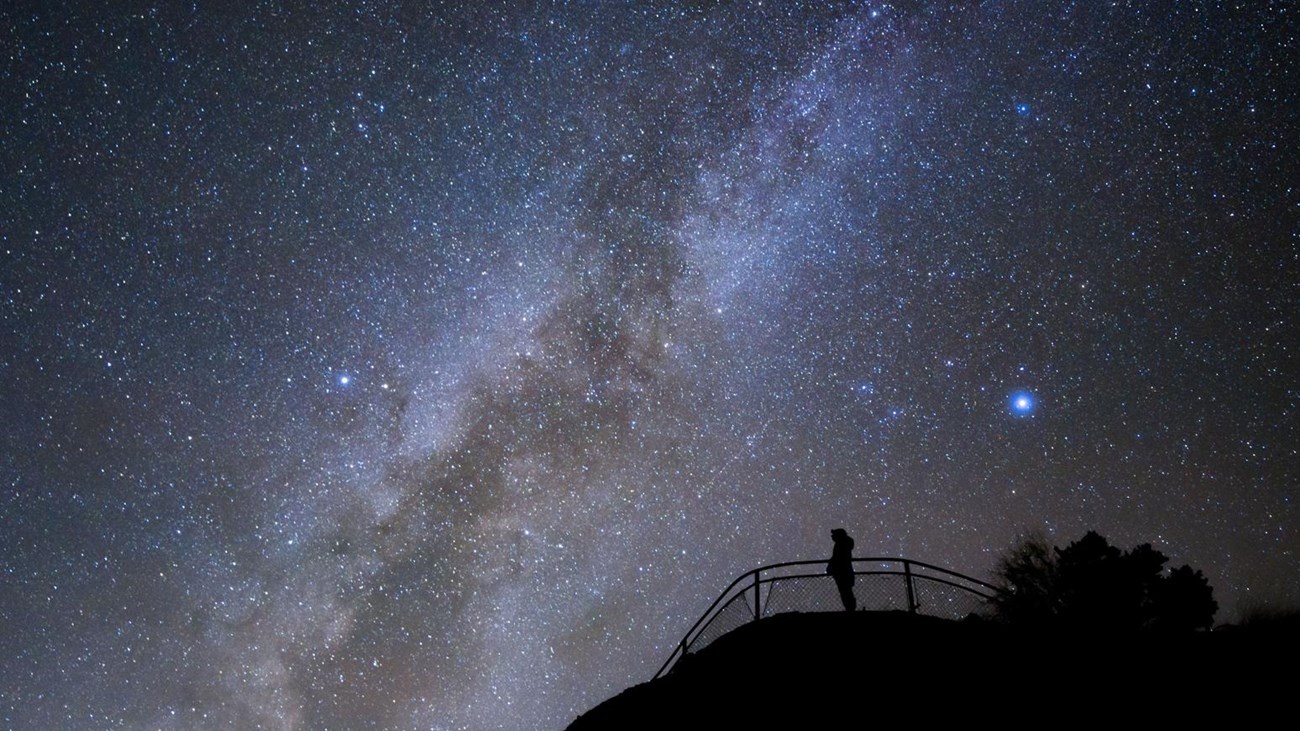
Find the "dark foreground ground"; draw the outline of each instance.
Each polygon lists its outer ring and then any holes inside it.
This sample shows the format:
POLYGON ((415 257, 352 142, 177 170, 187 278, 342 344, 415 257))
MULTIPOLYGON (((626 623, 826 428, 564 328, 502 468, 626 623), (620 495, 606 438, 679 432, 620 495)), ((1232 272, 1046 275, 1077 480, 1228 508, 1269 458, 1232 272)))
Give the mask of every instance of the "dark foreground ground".
POLYGON ((1176 636, 1144 634, 1093 636, 1017 632, 982 622, 957 622, 896 612, 781 614, 742 627, 683 660, 668 676, 633 687, 575 719, 569 730, 728 728, 732 729, 875 728, 885 724, 907 729, 939 722, 1023 728, 1221 726, 1295 727, 1300 701, 1299 645, 1295 631, 1232 630, 1176 636))

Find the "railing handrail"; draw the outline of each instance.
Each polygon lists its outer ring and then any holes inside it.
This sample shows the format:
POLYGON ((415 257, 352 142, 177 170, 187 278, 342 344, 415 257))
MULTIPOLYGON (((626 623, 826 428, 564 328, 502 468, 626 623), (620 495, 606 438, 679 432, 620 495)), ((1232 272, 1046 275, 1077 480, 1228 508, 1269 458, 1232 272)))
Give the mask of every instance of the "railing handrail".
MULTIPOLYGON (((800 574, 763 578, 762 573, 795 566, 826 565, 827 559, 816 559, 775 563, 752 569, 740 575, 723 590, 685 634, 670 656, 653 676, 658 679, 677 660, 682 656, 717 615, 719 608, 728 606, 748 590, 748 585, 753 585, 755 592, 755 621, 761 616, 759 587, 765 583, 770 585, 779 580, 824 577, 824 573, 800 574), (733 590, 742 585, 746 585, 733 595, 733 590)), ((853 564, 902 564, 903 570, 853 571, 854 575, 904 575, 907 581, 909 611, 915 613, 918 607, 913 597, 913 583, 915 578, 921 578, 938 582, 973 593, 988 600, 1000 590, 990 583, 948 569, 924 562, 898 557, 863 557, 851 559, 853 564), (964 585, 939 577, 925 575, 915 577, 911 570, 913 566, 953 577, 987 590, 989 595, 968 585, 964 585)))

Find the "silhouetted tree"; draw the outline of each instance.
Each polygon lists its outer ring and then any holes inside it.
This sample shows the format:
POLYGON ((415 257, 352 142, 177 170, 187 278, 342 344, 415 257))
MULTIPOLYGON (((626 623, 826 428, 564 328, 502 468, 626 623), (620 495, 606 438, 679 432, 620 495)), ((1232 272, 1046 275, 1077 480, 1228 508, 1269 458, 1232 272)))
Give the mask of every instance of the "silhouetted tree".
POLYGON ((1156 606, 1155 627, 1159 629, 1180 631, 1209 628, 1218 607, 1208 581, 1199 570, 1193 570, 1188 564, 1171 571, 1169 576, 1157 585, 1154 598, 1156 606))
POLYGON ((1092 531, 1064 548, 1050 548, 1041 534, 1028 535, 1001 557, 994 571, 1002 590, 994 601, 998 617, 1009 623, 1028 627, 1055 627, 1095 631, 1120 631, 1147 629, 1186 631, 1210 626, 1217 608, 1210 586, 1202 574, 1185 565, 1165 575, 1163 566, 1169 559, 1146 543, 1125 552, 1109 544, 1105 538, 1092 531))
POLYGON ((1000 558, 994 572, 1002 590, 995 601, 998 616, 1008 622, 1020 625, 1036 625, 1057 614, 1058 599, 1055 588, 1057 567, 1052 547, 1041 533, 1034 532, 1024 536, 1000 558))

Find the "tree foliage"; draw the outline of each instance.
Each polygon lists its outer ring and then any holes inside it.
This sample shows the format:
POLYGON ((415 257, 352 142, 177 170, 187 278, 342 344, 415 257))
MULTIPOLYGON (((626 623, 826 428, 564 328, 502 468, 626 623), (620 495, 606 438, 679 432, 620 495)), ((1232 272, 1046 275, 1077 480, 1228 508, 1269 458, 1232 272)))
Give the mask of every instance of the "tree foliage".
POLYGON ((1186 565, 1165 573, 1166 557, 1146 543, 1123 552, 1092 530, 1064 548, 1053 547, 1039 534, 1030 534, 1003 554, 994 570, 1001 589, 994 603, 998 618, 1019 626, 1115 631, 1150 629, 1165 631, 1185 631, 1210 627, 1217 609, 1212 590, 1202 573, 1186 565))

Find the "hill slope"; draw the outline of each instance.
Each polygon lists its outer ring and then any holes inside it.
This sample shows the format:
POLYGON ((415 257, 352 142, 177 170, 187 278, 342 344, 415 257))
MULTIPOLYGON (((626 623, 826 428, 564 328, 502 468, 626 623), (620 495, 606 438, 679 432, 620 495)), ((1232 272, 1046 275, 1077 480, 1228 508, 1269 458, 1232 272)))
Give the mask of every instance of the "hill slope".
POLYGON ((1271 638, 1240 631, 1183 635, 1075 636, 1019 633, 983 622, 958 622, 897 612, 782 614, 741 627, 685 659, 665 677, 630 688, 575 720, 569 731, 619 729, 859 727, 888 719, 911 723, 1002 719, 1020 725, 1050 721, 1125 722, 1140 719, 1164 721, 1201 719, 1203 711, 1250 715, 1266 707, 1274 692, 1293 685, 1290 670, 1275 674, 1268 659, 1279 658, 1289 669, 1296 645, 1293 637, 1271 638), (1193 691, 1198 688, 1214 689, 1212 695, 1193 691))

